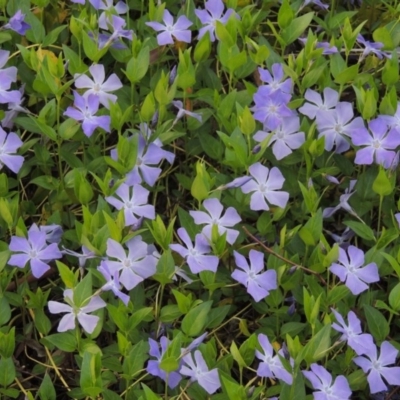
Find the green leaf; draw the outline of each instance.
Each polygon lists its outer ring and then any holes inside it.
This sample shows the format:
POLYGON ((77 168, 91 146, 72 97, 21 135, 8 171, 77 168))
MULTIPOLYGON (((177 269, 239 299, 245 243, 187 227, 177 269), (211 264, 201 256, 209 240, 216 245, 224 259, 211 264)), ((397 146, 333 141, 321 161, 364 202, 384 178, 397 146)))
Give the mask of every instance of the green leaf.
POLYGON ((38 393, 41 400, 55 400, 56 398, 56 392, 50 376, 46 373, 39 388, 39 389, 38 393))
POLYGON ((52 30, 49 34, 47 34, 42 43, 42 46, 43 48, 48 46, 54 43, 57 39, 59 35, 67 26, 68 25, 61 25, 52 30))
POLYGON ((136 83, 140 81, 146 74, 149 67, 150 59, 150 52, 149 47, 145 46, 147 47, 142 48, 139 53, 137 57, 132 57, 127 64, 126 71, 123 71, 130 81, 132 83, 136 83))
POLYGON ((386 319, 382 313, 376 309, 366 304, 363 306, 369 330, 369 331, 378 342, 384 341, 389 334, 390 328, 388 323, 386 319))
POLYGON ((77 282, 77 279, 75 275, 71 269, 67 266, 61 262, 56 260, 56 264, 60 274, 62 282, 63 282, 66 287, 67 288, 72 289, 76 286, 77 282))
POLYGON ((64 333, 59 333, 47 336, 42 339, 41 342, 43 342, 46 347, 50 347, 45 343, 47 342, 53 345, 57 348, 63 351, 67 352, 71 352, 75 351, 77 347, 76 338, 73 332, 66 332, 64 333))
POLYGON ((92 347, 89 352, 88 350, 84 352, 80 376, 80 386, 83 392, 89 396, 94 397, 99 395, 102 391, 101 366, 101 352, 99 348, 96 352, 94 349, 98 346, 92 347))
POLYGON ((16 375, 15 366, 12 358, 5 358, 1 357, 0 360, 0 386, 6 387, 11 384, 14 380, 16 375))
POLYGON ((6 297, 2 296, 1 298, 0 296, 0 311, 1 309, 0 316, 0 326, 2 326, 8 322, 10 320, 11 316, 11 309, 8 301, 6 297))
POLYGON ((377 176, 372 186, 373 191, 378 194, 378 195, 383 197, 388 195, 392 193, 394 187, 393 186, 387 175, 387 172, 382 168, 380 168, 377 176))
POLYGON ((389 295, 389 303, 392 308, 396 311, 400 311, 400 283, 398 283, 391 291, 389 295))
POLYGON ((350 221, 344 221, 343 223, 356 233, 356 235, 366 240, 372 241, 376 241, 373 230, 368 226, 362 223, 357 221, 353 221, 349 220, 350 221))
POLYGON ((346 68, 336 75, 335 80, 336 83, 341 84, 345 84, 353 81, 356 77, 358 73, 359 65, 358 63, 346 68))
POLYGON ((281 31, 281 36, 287 46, 293 42, 301 36, 301 35, 306 29, 310 24, 313 18, 315 12, 310 12, 302 16, 294 19, 290 23, 286 28, 281 31))
POLYGON ((299 362, 304 358, 309 365, 315 361, 316 362, 323 358, 326 355, 330 348, 331 344, 330 331, 331 333, 331 325, 327 324, 317 334, 316 333, 302 350, 298 356, 297 362, 299 362))
POLYGON ((292 21, 295 15, 293 10, 290 6, 290 4, 288 0, 284 0, 281 5, 279 9, 278 16, 278 24, 281 29, 287 28, 292 21))
POLYGON ((126 378, 130 380, 143 368, 145 362, 148 358, 149 345, 146 340, 146 342, 142 340, 134 345, 130 351, 128 355, 124 360, 123 365, 123 372, 126 378))
POLYGON ((13 327, 8 333, 4 333, 0 331, 0 356, 5 358, 9 358, 13 355, 15 347, 15 327, 13 327))
POLYGON ((167 284, 172 282, 172 278, 175 272, 175 263, 170 250, 169 249, 163 253, 159 259, 157 265, 157 269, 156 274, 153 275, 153 279, 157 280, 159 282, 163 285, 167 284))
POLYGON ((210 311, 213 301, 207 301, 195 307, 189 311, 187 315, 183 318, 181 326, 183 332, 187 335, 193 337, 198 336, 202 333, 207 321, 208 315, 210 311))
POLYGON ((144 391, 145 395, 145 400, 161 400, 161 397, 157 396, 148 386, 142 383, 141 385, 144 391))

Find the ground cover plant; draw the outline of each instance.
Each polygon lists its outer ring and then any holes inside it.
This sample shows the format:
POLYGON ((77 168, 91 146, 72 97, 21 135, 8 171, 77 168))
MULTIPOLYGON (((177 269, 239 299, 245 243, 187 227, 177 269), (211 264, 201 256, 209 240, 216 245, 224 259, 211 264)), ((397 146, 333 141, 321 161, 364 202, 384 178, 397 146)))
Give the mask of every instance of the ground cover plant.
POLYGON ((400 119, 398 50, 400 43, 400 5, 398 1, 242 0, 125 1, 99 0, 0 0, 0 394, 1 398, 52 399, 265 399, 296 400, 395 399, 400 397, 400 238, 400 206, 397 175, 400 145, 400 119))

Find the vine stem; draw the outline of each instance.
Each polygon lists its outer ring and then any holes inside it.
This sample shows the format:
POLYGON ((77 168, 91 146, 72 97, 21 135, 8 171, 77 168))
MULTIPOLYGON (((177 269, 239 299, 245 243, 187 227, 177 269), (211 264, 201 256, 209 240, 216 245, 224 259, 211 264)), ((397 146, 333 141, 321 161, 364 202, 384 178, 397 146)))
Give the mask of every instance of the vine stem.
POLYGON ((297 268, 314 275, 318 277, 321 282, 324 286, 328 286, 324 278, 317 272, 309 269, 290 260, 282 256, 267 246, 261 241, 256 237, 248 231, 246 227, 242 226, 242 228, 246 235, 261 246, 266 252, 291 265, 297 268))

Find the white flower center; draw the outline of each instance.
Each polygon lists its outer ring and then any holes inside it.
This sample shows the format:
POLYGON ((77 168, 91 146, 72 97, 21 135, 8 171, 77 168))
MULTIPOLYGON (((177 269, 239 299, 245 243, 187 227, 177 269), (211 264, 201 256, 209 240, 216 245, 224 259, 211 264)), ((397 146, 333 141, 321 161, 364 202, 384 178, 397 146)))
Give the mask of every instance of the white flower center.
POLYGON ((127 258, 123 260, 122 263, 123 267, 128 268, 130 268, 132 266, 132 262, 131 259, 127 258))
POLYGON ((93 92, 94 90, 97 94, 101 89, 100 84, 96 83, 93 87, 93 92))
POLYGON ((259 187, 260 192, 265 193, 267 190, 267 186, 264 184, 260 184, 259 187))
POLYGON ((283 139, 284 137, 284 132, 280 131, 276 132, 276 137, 279 139, 283 139))
POLYGON ((33 259, 37 257, 37 253, 36 250, 30 250, 29 253, 30 258, 33 259))
POLYGON ((381 146, 381 144, 379 140, 377 139, 376 139, 372 142, 372 146, 376 149, 379 149, 381 146))
POLYGON ((334 129, 337 133, 342 134, 343 130, 343 128, 341 124, 336 124, 334 127, 334 129))
POLYGON ((377 360, 376 360, 372 362, 372 368, 379 371, 381 368, 381 363, 377 360))

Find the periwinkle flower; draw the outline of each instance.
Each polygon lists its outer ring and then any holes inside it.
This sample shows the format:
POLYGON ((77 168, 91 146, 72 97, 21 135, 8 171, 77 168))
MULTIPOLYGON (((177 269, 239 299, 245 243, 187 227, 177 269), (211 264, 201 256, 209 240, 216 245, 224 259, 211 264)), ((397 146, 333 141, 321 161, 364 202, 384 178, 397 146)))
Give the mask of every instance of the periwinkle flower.
POLYGON ((106 306, 106 303, 98 296, 93 296, 86 305, 79 307, 74 305, 73 294, 73 289, 66 289, 64 292, 64 298, 68 304, 66 304, 54 301, 49 301, 48 304, 49 311, 53 314, 62 313, 68 313, 62 317, 59 323, 57 330, 59 332, 64 332, 75 328, 77 319, 80 324, 87 333, 91 334, 95 329, 100 319, 98 316, 88 314, 106 306))
POLYGON ((99 108, 99 99, 95 94, 90 94, 86 99, 78 93, 74 91, 74 107, 68 107, 63 115, 67 116, 77 121, 82 122, 82 129, 84 133, 87 137, 91 137, 93 133, 96 128, 103 128, 106 132, 110 132, 110 128, 111 120, 110 116, 95 116, 99 108))
POLYGON ((315 47, 318 49, 322 48, 323 50, 322 54, 325 55, 330 55, 335 54, 339 52, 336 46, 332 45, 328 42, 317 42, 315 47))
MULTIPOLYGON (((17 101, 14 101, 8 102, 8 109, 5 113, 4 117, 1 121, 1 124, 3 128, 7 128, 11 129, 13 127, 15 119, 19 112, 29 113, 29 111, 25 108, 21 106, 24 100, 24 90, 25 84, 23 84, 19 89, 20 96, 17 101)), ((9 67, 12 68, 14 67, 9 67)))
POLYGON ((343 209, 353 215, 358 216, 348 202, 350 198, 355 192, 354 188, 357 181, 358 180, 351 180, 347 189, 346 187, 344 194, 341 195, 340 198, 339 204, 335 207, 328 207, 323 210, 323 218, 327 218, 331 216, 337 211, 341 209, 343 209))
POLYGON ((22 146, 23 143, 16 133, 12 132, 8 134, 0 127, 0 171, 5 164, 13 173, 18 173, 24 161, 24 157, 19 155, 15 154, 18 148, 22 146))
POLYGON ((107 197, 104 199, 118 210, 124 210, 125 222, 125 226, 131 226, 138 222, 140 217, 143 217, 151 219, 155 219, 155 211, 154 206, 147 204, 148 201, 149 191, 140 185, 136 184, 131 187, 124 183, 122 183, 118 188, 114 194, 120 198, 112 196, 107 197))
POLYGON ((261 361, 257 370, 257 375, 260 377, 264 377, 274 379, 278 379, 282 380, 289 385, 291 385, 293 381, 292 374, 287 371, 283 365, 279 355, 283 356, 281 351, 274 356, 274 350, 267 336, 262 333, 258 335, 258 341, 262 348, 263 352, 256 350, 255 354, 257 358, 261 361))
POLYGON ((305 0, 301 7, 302 8, 303 8, 307 5, 309 5, 313 4, 319 6, 321 9, 328 10, 329 6, 329 5, 322 3, 321 0, 305 0))
POLYGON ((253 179, 242 185, 241 190, 245 193, 252 193, 251 197, 250 208, 255 211, 260 210, 269 210, 269 206, 268 203, 275 205, 281 208, 285 208, 289 198, 289 193, 283 191, 279 191, 282 187, 285 180, 282 174, 277 167, 269 169, 260 163, 255 163, 249 167, 249 171, 253 179))
POLYGON ((45 232, 46 236, 46 240, 49 244, 54 243, 58 244, 60 243, 63 232, 63 230, 61 226, 56 224, 52 224, 48 225, 39 225, 38 230, 45 232))
POLYGON ((367 55, 371 54, 371 53, 376 55, 380 60, 384 57, 390 58, 392 54, 379 50, 384 47, 383 43, 379 42, 373 42, 365 40, 365 38, 360 34, 358 34, 357 38, 357 42, 365 47, 363 52, 360 58, 360 61, 364 59, 367 55))
POLYGON ((7 264, 20 268, 24 268, 29 261, 34 278, 39 278, 45 274, 50 269, 49 262, 62 258, 62 254, 59 249, 57 243, 46 244, 46 233, 38 228, 36 224, 33 224, 28 231, 28 238, 12 236, 9 247, 10 250, 18 254, 13 254, 7 264))
POLYGON ((102 291, 107 291, 111 290, 115 296, 119 298, 125 305, 128 305, 130 299, 129 296, 121 291, 121 284, 119 278, 119 269, 111 269, 107 261, 102 261, 100 266, 96 269, 102 274, 106 281, 106 282, 101 288, 102 291))
POLYGON ((275 270, 264 271, 264 254, 258 251, 252 249, 249 253, 250 267, 245 257, 238 252, 234 251, 235 262, 239 269, 235 269, 231 275, 234 279, 244 285, 247 289, 247 291, 253 298, 257 302, 265 298, 269 295, 269 291, 277 288, 277 275, 275 270))
POLYGON ((156 358, 156 360, 150 359, 148 362, 146 370, 149 374, 160 378, 167 382, 169 387, 173 389, 179 384, 182 379, 182 377, 179 372, 175 371, 168 373, 160 368, 160 364, 167 349, 170 343, 170 341, 167 337, 163 336, 159 338, 160 344, 153 339, 149 338, 149 347, 150 345, 149 355, 156 358))
POLYGON ((206 224, 201 231, 210 241, 212 237, 212 229, 215 224, 217 226, 219 235, 223 235, 226 231, 226 240, 229 244, 233 245, 239 234, 238 230, 229 229, 241 221, 241 219, 237 211, 232 207, 228 207, 223 217, 222 215, 223 211, 223 206, 219 200, 214 198, 204 200, 203 205, 207 212, 201 211, 191 211, 189 212, 196 224, 200 225, 202 224, 206 224))
POLYGON ((185 228, 180 227, 177 231, 178 235, 186 246, 186 248, 179 244, 170 244, 170 248, 182 256, 186 261, 192 273, 195 274, 206 270, 216 272, 219 262, 218 257, 207 254, 212 250, 204 235, 200 234, 196 235, 195 240, 195 244, 194 246, 185 228))
POLYGON ((372 394, 387 390, 387 386, 382 378, 383 378, 391 385, 400 386, 400 367, 394 366, 389 366, 395 364, 398 351, 395 347, 385 340, 381 345, 379 358, 377 355, 377 349, 375 345, 369 347, 366 356, 360 356, 353 359, 353 362, 360 367, 361 367, 364 373, 368 373, 367 379, 369 384, 370 392, 372 394))
POLYGON ((325 150, 331 151, 335 144, 335 153, 342 153, 346 151, 350 148, 350 143, 345 138, 345 136, 351 137, 356 134, 366 129, 363 121, 361 117, 357 117, 353 119, 354 113, 352 104, 347 102, 341 102, 337 104, 335 109, 324 111, 322 110, 318 112, 316 116, 317 128, 319 132, 319 137, 324 136, 325 138, 325 150))
POLYGON ((284 80, 285 75, 282 64, 278 63, 274 63, 271 68, 272 74, 266 69, 258 68, 259 75, 262 82, 267 84, 262 86, 263 90, 266 90, 272 93, 276 91, 280 91, 283 93, 291 94, 292 88, 293 83, 291 78, 284 80))
POLYGON ((99 49, 105 48, 110 44, 113 48, 120 49, 125 49, 126 45, 121 41, 122 37, 132 41, 133 34, 133 30, 129 30, 123 29, 126 25, 126 21, 122 18, 115 15, 111 15, 110 19, 106 19, 106 23, 112 34, 104 33, 98 35, 98 43, 99 49))
POLYGON ((203 356, 199 350, 194 351, 194 359, 191 353, 183 356, 182 360, 184 364, 179 370, 180 374, 190 377, 191 382, 198 382, 201 387, 210 395, 216 392, 221 386, 217 368, 210 370, 209 369, 205 361, 203 356))
POLYGON ((83 245, 82 248, 82 253, 79 253, 71 250, 64 247, 62 253, 65 254, 73 256, 78 258, 79 266, 82 270, 83 269, 85 265, 87 260, 90 259, 97 258, 96 254, 83 245))
POLYGON ((175 125, 179 119, 183 118, 184 115, 190 116, 196 119, 200 122, 202 121, 202 117, 200 114, 186 110, 183 106, 183 102, 178 100, 174 101, 172 101, 172 103, 177 109, 178 107, 178 112, 176 117, 174 121, 173 120, 173 125, 175 125))
POLYGON ((119 89, 123 86, 121 81, 115 73, 111 74, 106 81, 105 78, 105 69, 103 64, 96 64, 89 67, 89 71, 94 79, 90 79, 87 75, 77 74, 74 75, 76 88, 83 89, 89 89, 83 94, 84 98, 87 98, 91 95, 95 95, 103 106, 107 108, 110 108, 109 102, 114 103, 117 101, 117 96, 111 93, 119 89))
POLYGON ((23 14, 21 10, 18 10, 10 19, 8 23, 3 27, 6 29, 10 29, 16 32, 21 35, 25 35, 26 31, 32 27, 29 24, 25 22, 25 14, 23 14))
POLYGON ((123 1, 118 1, 114 6, 113 0, 90 0, 91 4, 98 10, 103 10, 103 12, 100 16, 98 22, 100 28, 106 30, 108 29, 109 17, 113 15, 112 12, 114 11, 119 15, 124 14, 128 12, 129 8, 123 1))
POLYGON ((0 49, 0 71, 1 73, 5 73, 11 82, 16 82, 17 78, 17 68, 14 66, 3 68, 6 64, 9 58, 10 51, 0 49))
POLYGON ((339 277, 340 281, 345 282, 346 285, 355 296, 368 289, 370 283, 378 282, 380 279, 376 263, 370 263, 364 267, 364 252, 356 247, 352 245, 348 247, 347 251, 339 247, 339 256, 338 263, 333 263, 329 269, 334 274, 339 277))
POLYGON ((299 132, 300 126, 300 121, 298 116, 284 118, 276 130, 271 133, 263 131, 258 131, 254 136, 254 140, 261 142, 270 135, 272 136, 267 144, 272 145, 272 151, 277 160, 280 160, 292 153, 293 150, 300 148, 305 141, 305 136, 304 132, 299 132))
POLYGON ((11 84, 15 81, 13 75, 13 70, 7 69, 0 70, 0 104, 15 103, 20 103, 22 96, 19 90, 10 90, 11 84))
POLYGON ((343 334, 340 338, 341 341, 347 341, 348 346, 350 346, 356 353, 358 355, 366 354, 369 348, 374 346, 372 335, 367 333, 362 333, 361 322, 353 311, 349 311, 347 318, 348 320, 348 326, 344 320, 344 319, 340 313, 333 309, 331 309, 338 323, 333 323, 332 328, 343 334))
POLYGON ((337 376, 334 382, 331 375, 324 367, 314 363, 310 366, 312 371, 302 371, 303 375, 309 380, 313 387, 313 388, 318 391, 313 393, 315 400, 349 400, 352 393, 348 382, 345 376, 341 375, 337 376))
POLYGON ((208 31, 209 33, 211 42, 215 42, 215 34, 216 22, 218 21, 224 25, 228 22, 229 17, 233 14, 235 14, 236 18, 240 18, 233 9, 227 9, 224 15, 224 10, 225 6, 222 0, 209 0, 205 2, 205 9, 195 9, 195 13, 203 25, 199 30, 198 39, 200 40, 208 31))
POLYGON ((359 131, 354 132, 351 139, 356 146, 365 146, 358 150, 354 161, 356 164, 367 165, 373 164, 374 159, 377 164, 383 165, 386 168, 390 168, 396 155, 395 149, 400 145, 400 132, 396 129, 390 129, 384 119, 379 117, 370 121, 368 125, 369 131, 363 129, 359 131))
POLYGON ((191 42, 191 31, 187 29, 193 24, 186 16, 182 15, 178 18, 177 22, 174 24, 173 16, 171 14, 168 10, 164 10, 163 21, 164 25, 158 22, 146 22, 146 24, 156 31, 161 32, 157 36, 157 41, 160 46, 174 43, 173 37, 179 41, 189 43, 191 42))
POLYGON ((322 110, 326 110, 333 109, 337 105, 339 98, 339 93, 332 88, 326 87, 323 91, 323 100, 321 94, 311 89, 307 89, 303 97, 309 102, 305 102, 298 110, 301 114, 305 115, 311 119, 315 119, 317 114, 322 110))
POLYGON ((116 271, 120 272, 119 282, 128 290, 131 290, 141 282, 155 274, 158 259, 152 255, 148 253, 148 245, 143 241, 141 236, 136 236, 124 244, 128 249, 128 256, 126 253, 122 245, 113 239, 107 239, 107 249, 106 253, 109 258, 117 259, 115 261, 109 259, 105 261, 110 272, 116 271))

